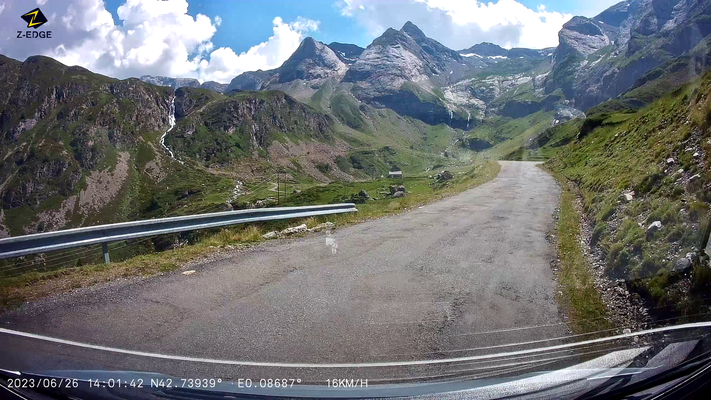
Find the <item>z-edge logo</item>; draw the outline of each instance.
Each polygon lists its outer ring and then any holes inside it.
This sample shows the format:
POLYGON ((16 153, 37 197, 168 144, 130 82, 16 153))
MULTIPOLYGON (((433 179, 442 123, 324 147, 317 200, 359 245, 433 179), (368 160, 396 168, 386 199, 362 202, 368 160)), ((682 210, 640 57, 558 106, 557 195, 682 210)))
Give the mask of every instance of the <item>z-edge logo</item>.
POLYGON ((27 28, 33 28, 37 29, 45 23, 48 22, 46 18, 39 8, 37 8, 21 16, 22 19, 27 22, 27 28))

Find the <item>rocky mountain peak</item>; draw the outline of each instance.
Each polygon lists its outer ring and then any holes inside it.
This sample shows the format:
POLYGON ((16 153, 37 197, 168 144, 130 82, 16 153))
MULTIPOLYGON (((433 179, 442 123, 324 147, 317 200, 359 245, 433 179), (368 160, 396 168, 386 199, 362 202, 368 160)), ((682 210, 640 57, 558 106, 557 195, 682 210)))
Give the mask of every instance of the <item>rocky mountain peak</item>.
POLYGON ((586 17, 576 16, 564 25, 559 34, 559 47, 556 49, 555 60, 561 60, 572 54, 578 54, 586 56, 595 52, 612 43, 611 40, 603 31, 599 24, 592 20, 586 17))
POLYGON ((174 78, 159 76, 144 75, 140 77, 141 81, 153 84, 159 86, 167 86, 171 87, 175 89, 182 87, 195 87, 197 88, 201 86, 199 81, 197 79, 189 78, 174 78))
POLYGON ((470 48, 459 51, 460 54, 476 54, 480 56, 485 57, 507 56, 509 51, 495 44, 488 42, 483 42, 470 47, 470 48))
POLYGON ((403 26, 400 31, 406 33, 411 37, 417 41, 420 40, 427 39, 427 37, 416 25, 409 21, 407 21, 403 26))
POLYGON ((322 43, 317 41, 310 37, 306 37, 302 42, 295 52, 292 55, 278 70, 280 83, 292 81, 296 79, 312 80, 333 77, 341 78, 346 72, 348 68, 345 63, 341 61, 331 48, 322 43))
POLYGON ((615 27, 620 27, 622 23, 628 19, 632 2, 633 1, 624 1, 612 6, 595 17, 593 19, 615 27))
POLYGON ((383 34, 374 40, 368 48, 372 46, 385 46, 398 44, 407 44, 413 40, 405 33, 401 31, 396 30, 392 28, 388 28, 383 34))

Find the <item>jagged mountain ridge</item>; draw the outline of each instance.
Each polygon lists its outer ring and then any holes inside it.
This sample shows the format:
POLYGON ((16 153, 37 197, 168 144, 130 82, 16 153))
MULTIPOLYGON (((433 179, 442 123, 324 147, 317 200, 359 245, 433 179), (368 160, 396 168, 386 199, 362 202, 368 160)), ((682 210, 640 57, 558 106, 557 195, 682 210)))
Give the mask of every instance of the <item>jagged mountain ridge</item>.
MULTIPOLYGON (((348 70, 340 81, 329 83, 334 93, 343 93, 376 108, 390 108, 402 115, 414 117, 430 124, 445 123, 455 128, 470 129, 472 117, 479 120, 498 115, 515 118, 540 111, 553 111, 561 108, 572 109, 574 114, 621 94, 635 86, 636 82, 652 69, 688 52, 701 43, 706 43, 706 37, 711 29, 708 0, 628 0, 615 5, 593 18, 576 16, 561 29, 559 47, 546 49, 504 49, 492 43, 482 43, 457 52, 428 37, 409 21, 400 30, 388 29, 353 60, 352 55, 346 63, 348 70)), ((324 82, 306 79, 282 79, 276 84, 270 80, 276 71, 258 71, 242 74, 233 80, 230 88, 255 90, 272 89, 283 90, 308 103, 324 82)), ((330 78, 338 80, 340 70, 330 78)))
POLYGON ((491 58, 539 58, 551 56, 556 48, 533 49, 519 48, 505 49, 495 44, 487 42, 483 42, 466 49, 460 50, 459 54, 466 57, 491 58))
POLYGON ((278 68, 266 71, 245 72, 233 79, 227 87, 226 91, 237 90, 258 90, 275 89, 278 84, 287 83, 297 80, 322 82, 324 79, 333 78, 340 80, 349 68, 330 47, 307 36, 302 42, 295 52, 278 68))
POLYGON ((173 78, 160 76, 142 75, 139 80, 159 86, 167 86, 176 89, 183 87, 203 88, 212 90, 221 93, 225 91, 228 85, 219 83, 214 81, 207 81, 201 84, 197 79, 189 78, 173 78))

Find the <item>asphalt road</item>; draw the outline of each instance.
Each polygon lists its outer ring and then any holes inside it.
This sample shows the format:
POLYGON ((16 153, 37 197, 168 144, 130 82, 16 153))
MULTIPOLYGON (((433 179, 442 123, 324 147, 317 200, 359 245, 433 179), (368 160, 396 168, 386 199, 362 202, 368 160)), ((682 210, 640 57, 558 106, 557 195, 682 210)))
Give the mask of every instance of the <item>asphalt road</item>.
MULTIPOLYGON (((490 182, 445 200, 405 213, 299 239, 271 241, 194 266, 196 273, 186 276, 178 272, 158 277, 117 283, 84 290, 29 305, 0 317, 3 328, 114 348, 209 359, 296 363, 366 363, 459 357, 484 351, 506 351, 506 347, 483 350, 479 348, 558 337, 569 334, 556 305, 556 283, 549 263, 556 255, 545 235, 553 229, 560 190, 553 178, 530 162, 503 162, 499 176, 490 182)), ((113 369, 155 371, 186 377, 205 376, 302 377, 316 381, 333 372, 313 368, 292 369, 279 367, 235 366, 176 360, 162 360, 0 334, 0 369, 113 369)), ((413 375, 416 369, 405 367, 387 368, 355 369, 360 377, 394 379, 413 375)), ((451 367, 417 368, 417 374, 435 374, 451 367)))

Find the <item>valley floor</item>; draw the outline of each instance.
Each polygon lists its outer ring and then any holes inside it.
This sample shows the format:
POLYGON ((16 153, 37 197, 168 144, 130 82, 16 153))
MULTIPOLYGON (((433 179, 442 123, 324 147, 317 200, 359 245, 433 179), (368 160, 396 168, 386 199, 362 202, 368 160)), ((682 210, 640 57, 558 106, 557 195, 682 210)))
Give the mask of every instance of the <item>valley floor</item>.
MULTIPOLYGON (((30 304, 0 317, 1 328, 117 348, 211 359, 295 363, 364 363, 466 356, 474 348, 565 336, 569 332, 556 303, 556 283, 550 263, 556 252, 545 236, 554 228, 554 215, 561 191, 554 178, 530 162, 504 162, 497 178, 478 187, 401 215, 391 216, 300 239, 267 241, 245 252, 229 254, 193 267, 194 275, 175 273, 127 283, 117 282, 30 304)), ((115 353, 16 336, 4 331, 0 368, 46 370, 86 369, 155 371, 183 377, 263 378, 298 378, 318 383, 333 375, 334 371, 306 368, 286 368, 195 363, 115 353)), ((415 374, 413 368, 360 368, 353 377, 394 380, 415 374)), ((440 365, 419 373, 444 374, 453 366, 440 365)))

